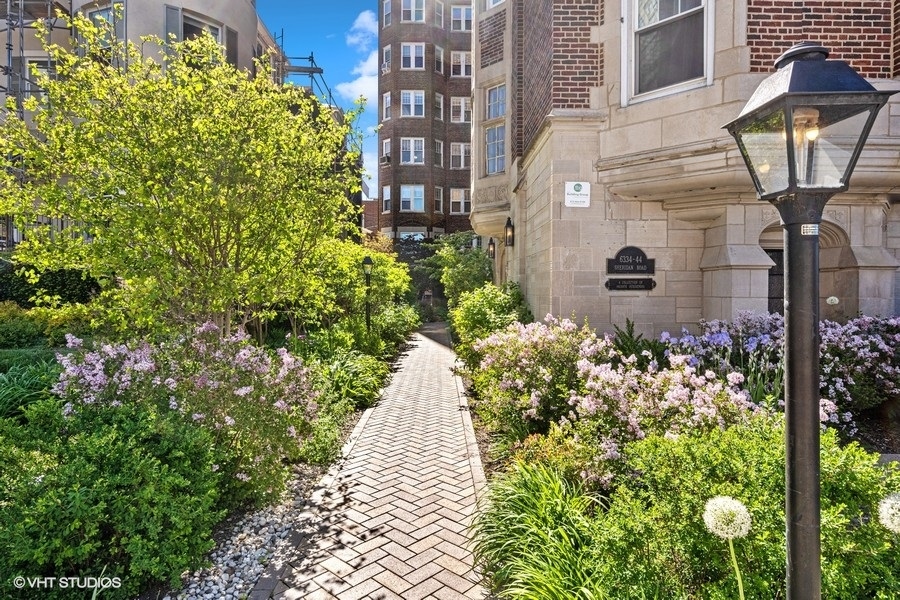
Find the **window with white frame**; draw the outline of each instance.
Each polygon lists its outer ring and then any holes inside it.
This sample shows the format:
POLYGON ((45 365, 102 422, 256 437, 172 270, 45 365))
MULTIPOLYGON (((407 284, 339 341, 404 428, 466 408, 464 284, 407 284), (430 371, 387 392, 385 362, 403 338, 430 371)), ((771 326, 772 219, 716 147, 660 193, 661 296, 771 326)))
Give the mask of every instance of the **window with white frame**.
POLYGON ((386 91, 383 95, 382 104, 382 120, 386 121, 391 118, 391 93, 386 91))
POLYGON ((472 6, 455 5, 451 5, 451 31, 471 31, 472 27, 472 6))
POLYGON ((503 3, 506 0, 486 0, 486 6, 488 9, 493 8, 503 3))
POLYGON ((435 93, 434 102, 434 119, 442 121, 444 120, 444 98, 443 94, 435 93))
POLYGON ((434 165, 438 167, 443 167, 444 144, 445 143, 441 140, 434 139, 434 165))
POLYGON ((401 13, 401 21, 410 22, 424 22, 424 0, 402 0, 401 13))
POLYGON ((401 69, 424 69, 425 51, 425 43, 401 43, 401 69))
POLYGON ((381 157, 390 159, 391 154, 391 140, 392 139, 388 138, 382 141, 382 148, 381 157))
POLYGON ((634 72, 622 74, 632 82, 630 88, 633 95, 645 94, 665 89, 675 91, 703 83, 707 73, 709 33, 711 26, 712 10, 705 5, 713 0, 622 0, 633 12, 629 34, 631 59, 634 72))
POLYGON ((387 185, 382 187, 382 212, 390 212, 392 208, 391 203, 391 186, 387 185))
POLYGON ((383 46, 382 53, 382 59, 381 72, 384 74, 390 72, 392 64, 392 49, 391 45, 383 46))
POLYGON ((487 89, 486 94, 486 112, 485 116, 486 120, 490 120, 503 117, 506 113, 505 109, 506 103, 506 87, 504 83, 487 89))
POLYGON ((458 77, 471 77, 472 73, 472 65, 471 52, 459 51, 455 51, 451 53, 451 76, 458 77))
POLYGON ((450 143, 450 169, 466 169, 470 168, 470 163, 471 147, 470 143, 450 143))
POLYGON ((450 121, 454 123, 466 123, 471 122, 471 99, 468 97, 451 97, 451 110, 450 121))
POLYGON ((466 188, 451 188, 450 193, 450 210, 451 214, 469 214, 471 210, 470 189, 466 188))
POLYGON ((435 26, 442 29, 444 28, 444 3, 439 0, 435 0, 435 26))
POLYGON ((439 187, 435 187, 434 192, 434 214, 443 214, 444 210, 443 203, 443 188, 439 187))
POLYGON ((424 117, 424 90, 401 90, 401 117, 424 117))
POLYGON ((383 6, 383 28, 391 25, 391 0, 383 0, 382 4, 383 6))
POLYGON ((435 45, 435 72, 443 74, 444 72, 444 48, 435 45))
POLYGON ((407 212, 424 212, 424 185, 400 185, 400 211, 407 212))
POLYGON ((490 175, 500 173, 505 171, 505 123, 492 126, 486 127, 485 132, 485 138, 486 174, 490 175))
POLYGON ((424 146, 425 142, 424 138, 401 138, 401 149, 400 160, 401 164, 424 164, 424 146))
POLYGON ((506 103, 506 86, 502 84, 487 89, 485 101, 485 171, 488 175, 505 172, 505 123, 503 119, 506 113, 505 109, 506 103))

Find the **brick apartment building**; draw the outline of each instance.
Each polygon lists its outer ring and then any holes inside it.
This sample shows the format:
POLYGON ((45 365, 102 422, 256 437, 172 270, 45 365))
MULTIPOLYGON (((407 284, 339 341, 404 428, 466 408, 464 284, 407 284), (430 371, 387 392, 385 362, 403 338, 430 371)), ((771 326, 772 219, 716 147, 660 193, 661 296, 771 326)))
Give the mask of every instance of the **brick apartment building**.
POLYGON ((438 234, 470 230, 471 95, 472 77, 471 41, 473 9, 470 0, 378 0, 380 57, 379 92, 379 189, 374 191, 378 198, 377 222, 371 226, 390 238, 410 237, 430 238, 438 234))
MULTIPOLYGON (((783 308, 783 236, 778 213, 769 202, 759 201, 734 141, 722 127, 737 116, 759 83, 774 70, 774 60, 798 41, 811 40, 830 48, 830 59, 845 60, 880 90, 900 90, 900 4, 894 0, 823 0, 813 3, 776 0, 486 0, 476 3, 473 32, 472 224, 477 233, 498 240, 495 268, 499 280, 519 281, 534 314, 587 317, 592 326, 607 331, 631 318, 641 333, 652 335, 713 319, 732 319, 742 310, 761 312, 783 308), (616 267, 641 260, 645 275, 640 282, 617 283, 616 267), (514 245, 503 244, 507 221, 515 228, 514 245)), ((900 95, 896 95, 880 112, 847 191, 830 199, 820 231, 820 317, 839 321, 861 313, 885 316, 900 313, 900 95)))

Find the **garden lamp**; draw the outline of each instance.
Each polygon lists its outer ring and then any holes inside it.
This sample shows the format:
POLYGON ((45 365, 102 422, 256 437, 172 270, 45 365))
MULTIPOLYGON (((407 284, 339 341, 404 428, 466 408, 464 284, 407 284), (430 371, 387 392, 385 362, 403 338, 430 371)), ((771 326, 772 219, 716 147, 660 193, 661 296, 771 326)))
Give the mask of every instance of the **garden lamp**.
POLYGON ((784 227, 785 283, 785 359, 787 598, 791 600, 821 598, 819 364, 819 228, 826 203, 834 194, 848 190, 849 180, 880 108, 894 92, 878 91, 845 62, 827 59, 829 51, 817 43, 803 42, 792 47, 775 61, 776 71, 760 83, 739 116, 725 127, 734 138, 751 176, 759 198, 777 207, 784 227))

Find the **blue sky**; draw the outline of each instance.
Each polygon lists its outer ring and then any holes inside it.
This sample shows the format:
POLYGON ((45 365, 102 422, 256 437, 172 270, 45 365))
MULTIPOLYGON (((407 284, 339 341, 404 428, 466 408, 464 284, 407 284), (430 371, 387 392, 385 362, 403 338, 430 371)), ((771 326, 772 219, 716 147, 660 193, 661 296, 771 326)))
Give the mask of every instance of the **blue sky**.
MULTIPOLYGON (((377 136, 375 129, 377 122, 377 78, 379 61, 377 12, 379 0, 257 0, 257 11, 273 35, 283 36, 282 45, 295 66, 308 66, 308 61, 302 59, 312 54, 317 65, 323 69, 323 77, 338 105, 346 109, 353 108, 355 100, 361 96, 367 98, 366 110, 357 124, 364 134, 364 165, 369 176, 366 182, 372 195, 377 195, 377 136)), ((310 81, 306 75, 296 75, 291 78, 299 84, 307 85, 310 81)))

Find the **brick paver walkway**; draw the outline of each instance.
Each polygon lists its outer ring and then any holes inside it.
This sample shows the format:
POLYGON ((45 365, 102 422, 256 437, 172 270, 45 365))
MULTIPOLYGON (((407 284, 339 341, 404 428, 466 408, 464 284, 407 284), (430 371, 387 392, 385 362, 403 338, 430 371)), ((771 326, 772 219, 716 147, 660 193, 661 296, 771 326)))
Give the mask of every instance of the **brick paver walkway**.
POLYGON ((460 380, 450 370, 455 361, 443 324, 427 324, 415 335, 377 406, 364 413, 345 447, 345 458, 327 474, 313 495, 302 523, 294 523, 293 540, 297 546, 296 557, 285 564, 271 564, 270 573, 259 580, 249 599, 380 599, 427 600, 488 597, 473 570, 466 531, 475 507, 476 494, 485 480, 460 380))

